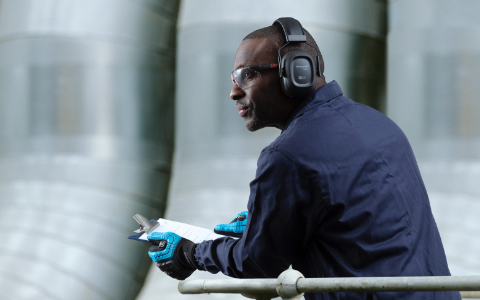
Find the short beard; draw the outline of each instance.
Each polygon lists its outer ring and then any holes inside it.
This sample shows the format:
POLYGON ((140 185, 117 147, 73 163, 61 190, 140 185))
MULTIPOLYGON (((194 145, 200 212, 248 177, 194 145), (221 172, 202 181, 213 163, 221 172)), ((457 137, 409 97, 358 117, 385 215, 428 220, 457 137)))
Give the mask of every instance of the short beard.
POLYGON ((246 124, 246 128, 250 131, 253 132, 268 126, 273 126, 273 121, 275 113, 275 108, 278 103, 278 99, 273 91, 275 91, 274 84, 275 83, 271 83, 265 92, 263 97, 261 101, 261 105, 255 108, 255 116, 250 124, 246 124))

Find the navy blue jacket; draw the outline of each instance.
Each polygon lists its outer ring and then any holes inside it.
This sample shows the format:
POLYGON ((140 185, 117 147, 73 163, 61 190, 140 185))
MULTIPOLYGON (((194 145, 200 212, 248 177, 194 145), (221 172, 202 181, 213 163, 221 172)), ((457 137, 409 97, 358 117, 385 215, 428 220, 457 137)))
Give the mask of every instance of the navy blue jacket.
MULTIPOLYGON (((344 97, 338 84, 334 81, 317 90, 296 109, 279 137, 261 152, 258 162, 256 177, 250 184, 251 191, 248 206, 249 215, 243 239, 224 238, 200 243, 196 249, 196 258, 200 266, 212 273, 220 272, 235 278, 274 278, 291 265, 306 277, 432 276, 450 275, 442 243, 431 210, 427 194, 412 150, 406 137, 396 124, 380 112, 344 97)), ((305 299, 461 299, 458 292, 383 293, 328 293, 306 294, 305 299)))

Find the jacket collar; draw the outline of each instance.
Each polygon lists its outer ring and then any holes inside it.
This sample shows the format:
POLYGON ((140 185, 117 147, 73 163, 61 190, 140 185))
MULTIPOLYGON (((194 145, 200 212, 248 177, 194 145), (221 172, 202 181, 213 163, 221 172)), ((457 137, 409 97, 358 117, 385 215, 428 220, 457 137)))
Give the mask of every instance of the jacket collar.
POLYGON ((331 81, 331 82, 323 86, 316 90, 308 97, 301 102, 294 110, 291 114, 282 132, 286 130, 289 126, 293 120, 300 116, 307 111, 313 108, 331 100, 339 96, 344 95, 340 87, 336 81, 331 81))

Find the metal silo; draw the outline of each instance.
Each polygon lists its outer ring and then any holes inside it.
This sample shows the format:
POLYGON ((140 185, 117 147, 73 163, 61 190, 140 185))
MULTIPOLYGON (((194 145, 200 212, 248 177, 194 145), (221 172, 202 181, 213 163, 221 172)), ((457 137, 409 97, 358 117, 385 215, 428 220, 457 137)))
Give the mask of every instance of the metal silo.
POLYGON ((130 0, 45 0, 0 0, 0 299, 134 299, 141 287, 150 264, 145 245, 125 239, 137 225, 131 216, 136 213, 152 217, 161 215, 165 206, 173 150, 175 39, 178 1, 130 0))
POLYGON ((432 206, 444 244, 452 275, 479 275, 480 265, 477 255, 480 244, 480 239, 476 238, 480 229, 479 215, 480 207, 480 86, 480 5, 479 1, 458 0, 414 1, 398 0, 389 2, 388 69, 388 94, 387 113, 405 132, 412 144, 429 194, 432 206))
MULTIPOLYGON (((256 29, 271 25, 275 19, 286 16, 297 18, 316 40, 322 52, 325 62, 326 81, 337 80, 348 97, 381 108, 384 100, 386 17, 386 1, 252 1, 198 1, 186 0, 181 2, 178 26, 176 110, 176 145, 175 160, 167 218, 213 229, 215 224, 230 221, 237 213, 246 209, 249 192, 249 183, 255 176, 256 162, 261 150, 271 142, 280 132, 276 129, 268 128, 252 133, 246 130, 243 119, 239 117, 233 101, 228 98, 232 85, 229 75, 233 67, 236 50, 245 36, 256 29)), ((150 299, 160 295, 169 299, 182 298, 177 289, 177 281, 166 276, 153 266, 146 285, 137 299, 150 299)), ((204 272, 195 272, 191 278, 202 278, 223 277, 204 272)), ((240 296, 214 295, 218 297, 245 299, 240 296)), ((211 299, 206 295, 196 295, 195 299, 211 299)))

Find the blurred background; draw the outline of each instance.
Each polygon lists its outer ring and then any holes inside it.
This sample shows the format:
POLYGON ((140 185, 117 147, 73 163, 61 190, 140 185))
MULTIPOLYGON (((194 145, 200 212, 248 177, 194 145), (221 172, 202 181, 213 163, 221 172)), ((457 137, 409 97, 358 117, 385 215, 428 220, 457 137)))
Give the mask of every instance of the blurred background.
MULTIPOLYGON (((256 29, 268 26, 278 17, 293 16, 313 35, 324 56, 326 81, 336 80, 349 98, 376 108, 389 116, 403 129, 413 146, 428 191, 452 275, 480 275, 480 261, 476 257, 480 244, 480 131, 480 2, 473 0, 357 0, 237 1, 207 0, 0 0, 0 299, 68 299, 245 299, 241 296, 223 295, 179 295, 176 282, 155 268, 147 254, 148 245, 125 239, 139 225, 131 218, 137 212, 151 219, 161 217, 209 228, 228 222, 239 212, 245 210, 259 154, 279 133, 278 129, 267 128, 254 133, 247 131, 229 95, 235 53, 244 36, 256 29)), ((195 272, 191 278, 225 278, 220 274, 195 272)))

